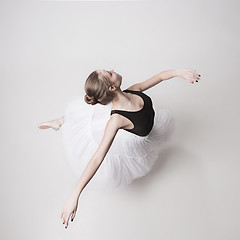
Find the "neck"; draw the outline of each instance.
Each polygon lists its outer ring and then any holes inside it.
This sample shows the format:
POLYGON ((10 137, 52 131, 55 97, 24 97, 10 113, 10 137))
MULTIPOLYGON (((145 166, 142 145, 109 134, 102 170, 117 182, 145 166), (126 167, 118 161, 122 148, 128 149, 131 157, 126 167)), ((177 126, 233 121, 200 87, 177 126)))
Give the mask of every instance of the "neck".
POLYGON ((112 101, 112 105, 115 106, 124 105, 128 103, 129 103, 129 99, 119 87, 117 90, 116 88, 115 96, 112 101))

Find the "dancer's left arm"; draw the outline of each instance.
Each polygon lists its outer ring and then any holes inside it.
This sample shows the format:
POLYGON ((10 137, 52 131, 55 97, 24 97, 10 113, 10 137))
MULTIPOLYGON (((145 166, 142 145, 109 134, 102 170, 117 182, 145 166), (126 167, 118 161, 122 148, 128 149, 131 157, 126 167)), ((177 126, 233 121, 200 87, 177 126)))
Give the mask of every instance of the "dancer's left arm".
POLYGON ((72 214, 71 220, 72 222, 76 214, 78 204, 78 200, 81 193, 85 187, 94 175, 100 166, 107 153, 110 148, 119 128, 121 127, 121 123, 118 118, 116 114, 112 114, 110 118, 106 125, 103 138, 97 150, 89 162, 84 171, 72 193, 63 210, 61 214, 61 218, 63 218, 63 224, 65 224, 65 228, 67 228, 69 219, 71 214, 72 214))

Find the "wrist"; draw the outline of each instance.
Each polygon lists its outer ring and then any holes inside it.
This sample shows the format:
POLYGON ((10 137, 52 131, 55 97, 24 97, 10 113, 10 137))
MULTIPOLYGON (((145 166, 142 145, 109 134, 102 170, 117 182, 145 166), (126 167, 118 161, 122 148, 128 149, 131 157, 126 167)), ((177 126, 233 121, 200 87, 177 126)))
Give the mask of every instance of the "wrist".
POLYGON ((73 193, 72 191, 72 196, 77 199, 79 199, 81 193, 82 192, 77 189, 74 189, 73 193))
POLYGON ((179 69, 175 70, 175 74, 174 72, 175 77, 182 77, 182 69, 179 69))
POLYGON ((173 78, 176 77, 180 77, 181 75, 181 69, 176 69, 178 70, 166 70, 162 72, 159 74, 161 79, 163 80, 161 81, 165 80, 168 80, 173 78))

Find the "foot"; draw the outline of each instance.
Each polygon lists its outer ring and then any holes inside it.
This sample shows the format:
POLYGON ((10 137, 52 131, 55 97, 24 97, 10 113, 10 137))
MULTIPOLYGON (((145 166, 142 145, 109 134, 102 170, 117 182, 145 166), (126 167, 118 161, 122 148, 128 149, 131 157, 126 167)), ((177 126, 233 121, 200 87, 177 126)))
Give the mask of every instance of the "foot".
POLYGON ((38 128, 43 129, 53 128, 54 130, 58 131, 63 123, 63 118, 59 118, 61 119, 51 120, 53 121, 47 121, 39 124, 38 127, 38 128))

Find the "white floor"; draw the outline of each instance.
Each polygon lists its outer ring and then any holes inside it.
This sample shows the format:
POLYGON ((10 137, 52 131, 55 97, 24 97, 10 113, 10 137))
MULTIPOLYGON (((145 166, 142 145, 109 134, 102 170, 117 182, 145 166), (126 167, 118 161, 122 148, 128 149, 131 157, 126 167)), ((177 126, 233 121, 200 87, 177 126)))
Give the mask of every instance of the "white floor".
POLYGON ((124 239, 153 240, 236 240, 240 239, 239 222, 240 213, 239 176, 240 159, 239 148, 239 125, 240 119, 239 98, 240 80, 239 55, 240 51, 239 14, 239 3, 235 1, 186 1, 149 1, 95 2, 79 1, 0 2, 0 20, 1 38, 0 42, 1 114, 1 196, 1 225, 0 238, 5 240, 24 239, 45 240, 49 239, 120 240, 124 239), (74 222, 70 222, 68 229, 64 228, 60 216, 63 207, 78 179, 73 176, 67 161, 61 141, 61 133, 50 129, 42 131, 37 128, 37 123, 62 116, 65 107, 72 96, 83 92, 84 81, 94 69, 113 69, 123 75, 123 89, 139 81, 143 81, 164 70, 179 68, 195 69, 203 76, 198 83, 192 84, 180 78, 175 78, 161 83, 147 92, 155 102, 173 112, 176 122, 176 129, 170 143, 159 155, 159 161, 149 175, 136 181, 121 191, 112 193, 88 191, 86 187, 80 198, 77 215, 74 222))

